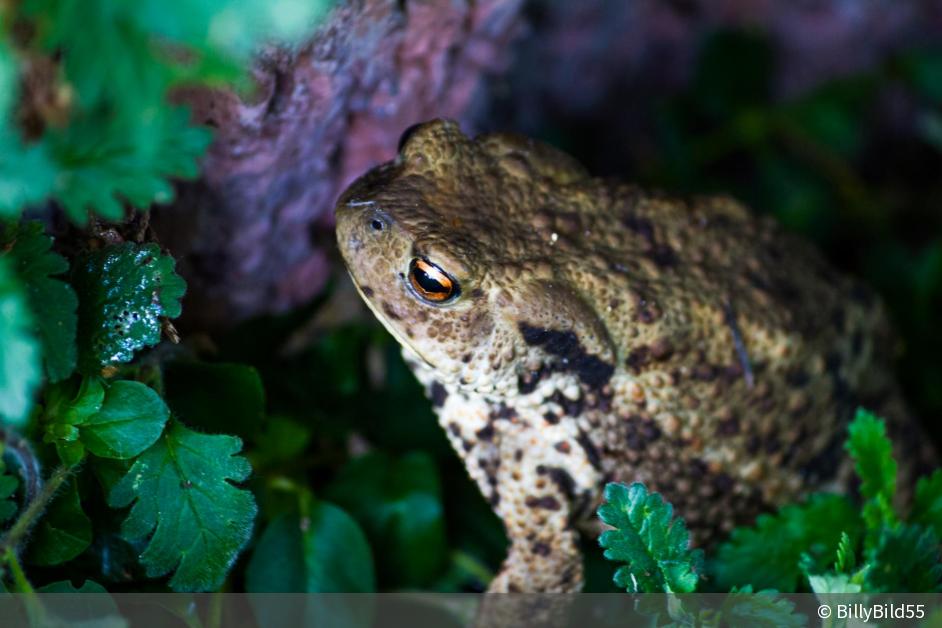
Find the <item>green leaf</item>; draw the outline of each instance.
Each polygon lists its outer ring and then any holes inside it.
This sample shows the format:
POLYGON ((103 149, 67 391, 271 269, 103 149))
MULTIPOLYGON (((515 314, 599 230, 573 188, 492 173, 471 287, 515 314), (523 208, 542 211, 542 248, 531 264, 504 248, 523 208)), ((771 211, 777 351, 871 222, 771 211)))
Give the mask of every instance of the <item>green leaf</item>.
POLYGON ((766 626, 770 628, 803 626, 807 624, 806 616, 796 612, 794 602, 779 596, 775 591, 763 590, 753 593, 751 587, 740 590, 733 589, 724 601, 722 608, 723 626, 766 626))
POLYGON ((164 367, 164 381, 165 398, 176 416, 190 425, 209 431, 224 431, 249 440, 261 431, 265 409, 265 394, 260 376, 254 368, 240 364, 189 362, 175 362, 164 367))
POLYGON ((114 487, 109 496, 109 505, 119 508, 134 504, 122 527, 122 535, 131 541, 150 537, 140 558, 150 578, 174 572, 169 585, 176 591, 200 591, 218 589, 241 550, 250 538, 257 507, 251 493, 232 484, 246 479, 252 471, 248 462, 237 454, 243 445, 238 437, 198 434, 173 420, 159 440, 137 459, 126 476, 114 487))
POLYGON ((49 621, 48 625, 64 625, 79 628, 126 628, 129 622, 122 617, 114 600, 102 585, 89 579, 84 581, 77 589, 69 580, 54 582, 38 588, 36 592, 46 594, 71 594, 69 595, 43 595, 43 608, 59 621, 55 622, 49 621), (80 596, 74 594, 93 594, 80 596))
POLYGON ((0 419, 15 424, 21 424, 33 405, 33 395, 41 379, 40 346, 32 332, 34 323, 26 302, 26 298, 9 262, 5 257, 0 256, 0 419))
POLYGON ((383 553, 377 556, 380 581, 396 587, 419 586, 428 582, 444 568, 447 555, 440 482, 435 464, 426 453, 414 452, 395 459, 383 453, 370 454, 351 461, 327 488, 325 496, 352 514, 367 533, 373 547, 383 547, 383 553))
POLYGON ((19 480, 13 475, 7 472, 6 466, 2 458, 2 446, 0 446, 0 525, 14 516, 19 508, 15 500, 15 494, 19 486, 19 480))
POLYGON ((861 481, 860 492, 865 501, 863 512, 863 516, 868 528, 867 542, 868 548, 872 546, 883 527, 896 525, 897 518, 892 506, 896 488, 897 465, 892 454, 892 444, 887 437, 884 422, 867 411, 859 408, 854 420, 848 427, 849 437, 845 446, 855 463, 855 469, 861 481))
POLYGON ((831 561, 839 544, 841 531, 845 531, 852 540, 861 537, 861 523, 857 511, 845 496, 823 494, 811 496, 805 503, 785 506, 773 515, 760 515, 753 527, 741 527, 734 530, 729 541, 720 546, 711 565, 717 589, 723 590, 750 584, 759 589, 773 589, 783 592, 794 592, 802 575, 799 562, 803 553, 811 555, 823 565, 831 561))
POLYGON ((53 566, 69 561, 81 554, 90 544, 92 539, 92 524, 82 508, 75 480, 71 479, 61 493, 57 495, 37 526, 29 544, 27 559, 30 563, 42 566, 53 566))
POLYGON ((852 581, 852 577, 846 573, 839 573, 835 574, 826 574, 808 575, 810 589, 816 594, 834 594, 857 593, 861 592, 862 588, 860 584, 852 581))
POLYGON ((855 545, 848 534, 845 532, 841 532, 840 540, 836 551, 835 570, 838 573, 849 574, 853 572, 856 566, 855 545))
POLYGON ((101 409, 79 425, 80 442, 95 455, 106 458, 129 459, 138 455, 153 444, 160 436, 169 417, 169 410, 158 394, 148 386, 134 381, 116 381, 108 386, 101 409))
POLYGON ((104 593, 108 592, 103 586, 92 580, 85 580, 80 587, 76 588, 71 581, 66 580, 51 583, 38 588, 36 592, 45 593, 91 593, 95 594, 104 593))
POLYGON ((246 590, 251 593, 280 592, 329 593, 336 592, 372 592, 376 588, 372 554, 364 533, 354 519, 336 505, 304 497, 299 512, 282 514, 274 519, 266 528, 259 539, 246 571, 246 590))
POLYGON ((54 182, 54 170, 41 146, 25 146, 9 123, 12 111, 18 100, 19 78, 14 58, 5 41, 0 41, 0 217, 15 217, 19 215, 24 206, 41 201, 47 196, 54 182))
POLYGON ((168 94, 175 85, 246 79, 251 55, 268 38, 294 37, 310 33, 311 21, 327 11, 328 1, 284 0, 244 0, 221 3, 211 0, 175 0, 171 4, 148 0, 129 3, 110 0, 63 1, 27 0, 16 7, 23 14, 15 16, 30 25, 33 44, 60 57, 67 83, 77 93, 69 113, 68 125, 46 127, 40 146, 58 170, 41 191, 44 196, 53 182, 55 196, 72 220, 84 224, 90 211, 113 220, 123 216, 123 202, 139 207, 171 200, 174 191, 169 179, 192 177, 198 172, 198 161, 210 142, 210 129, 194 127, 188 109, 172 104, 168 94))
POLYGON ((929 476, 920 478, 917 483, 914 501, 909 519, 909 523, 931 527, 940 538, 942 538, 942 469, 938 469, 929 476))
POLYGON ((36 222, 28 222, 21 224, 11 224, 0 231, 0 255, 8 255, 21 282, 25 287, 30 306, 34 316, 36 334, 42 340, 46 374, 52 382, 60 381, 72 374, 76 364, 76 318, 77 298, 71 286, 61 280, 51 277, 68 271, 68 262, 61 256, 51 251, 52 239, 44 234, 43 224, 36 222))
POLYGON ((867 590, 897 593, 929 593, 939 591, 942 586, 942 561, 940 561, 939 540, 932 529, 913 525, 902 525, 897 527, 884 529, 873 552, 872 566, 866 575, 867 590))
POLYGON ((74 120, 67 128, 49 131, 45 139, 47 150, 58 163, 60 169, 53 192, 73 221, 83 225, 91 211, 110 220, 119 220, 124 214, 123 201, 135 207, 146 207, 153 203, 167 203, 173 199, 173 188, 168 178, 193 178, 198 172, 198 160, 210 143, 211 135, 207 129, 190 126, 190 112, 184 107, 172 107, 159 103, 141 103, 149 112, 136 112, 133 120, 117 119, 112 112, 96 112, 74 120))
POLYGON ((287 463, 295 459, 305 451, 311 439, 311 427, 285 417, 275 416, 265 421, 264 429, 255 436, 256 447, 252 454, 253 466, 270 466, 287 463))
POLYGON ((80 297, 79 320, 79 335, 80 343, 79 366, 82 371, 89 374, 97 373, 104 367, 130 361, 137 350, 158 344, 161 334, 161 317, 176 318, 181 312, 180 300, 185 292, 185 282, 174 271, 175 262, 172 257, 161 254, 158 245, 123 243, 92 253, 76 267, 75 285, 80 297))
POLYGON ((605 549, 604 556, 610 560, 628 563, 615 571, 615 584, 633 593, 669 592, 688 593, 695 590, 702 569, 702 551, 689 549, 689 535, 682 519, 674 519, 672 506, 657 493, 649 493, 642 483, 634 483, 630 487, 611 482, 605 486, 605 502, 598 508, 598 515, 603 522, 616 528, 602 533, 598 543, 605 549))

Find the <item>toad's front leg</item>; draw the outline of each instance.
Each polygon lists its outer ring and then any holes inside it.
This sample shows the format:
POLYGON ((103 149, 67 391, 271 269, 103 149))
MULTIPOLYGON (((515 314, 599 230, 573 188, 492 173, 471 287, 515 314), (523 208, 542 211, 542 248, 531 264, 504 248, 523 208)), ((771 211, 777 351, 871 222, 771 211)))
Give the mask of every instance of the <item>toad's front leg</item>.
POLYGON ((544 432, 531 427, 525 422, 515 422, 502 425, 499 449, 500 461, 497 471, 495 510, 503 521, 510 543, 509 553, 498 574, 489 586, 489 592, 546 592, 559 593, 580 591, 583 583, 583 565, 574 518, 578 505, 589 499, 576 481, 577 471, 571 467, 575 456, 560 451, 544 432))

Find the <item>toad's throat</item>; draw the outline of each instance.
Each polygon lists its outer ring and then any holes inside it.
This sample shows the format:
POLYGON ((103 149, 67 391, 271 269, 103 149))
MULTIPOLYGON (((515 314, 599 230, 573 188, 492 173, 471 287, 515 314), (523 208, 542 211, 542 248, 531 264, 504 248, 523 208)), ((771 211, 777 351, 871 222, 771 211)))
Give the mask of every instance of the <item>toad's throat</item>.
POLYGON ((432 371, 436 370, 435 366, 416 349, 411 340, 399 331, 389 320, 389 316, 366 295, 359 283, 348 268, 348 273, 360 297, 367 305, 374 315, 383 325, 386 329, 398 342, 403 348, 409 352, 414 359, 420 362, 432 371))

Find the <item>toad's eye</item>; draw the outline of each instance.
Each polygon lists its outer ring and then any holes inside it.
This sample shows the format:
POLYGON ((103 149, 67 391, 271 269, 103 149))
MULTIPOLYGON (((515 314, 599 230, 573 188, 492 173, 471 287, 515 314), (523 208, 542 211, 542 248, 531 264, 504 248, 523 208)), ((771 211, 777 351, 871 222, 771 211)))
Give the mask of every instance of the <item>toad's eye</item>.
POLYGON ((455 298, 459 293, 458 282, 451 277, 436 265, 422 258, 416 258, 411 261, 409 269, 409 281, 412 288, 418 296, 429 302, 439 304, 455 298))

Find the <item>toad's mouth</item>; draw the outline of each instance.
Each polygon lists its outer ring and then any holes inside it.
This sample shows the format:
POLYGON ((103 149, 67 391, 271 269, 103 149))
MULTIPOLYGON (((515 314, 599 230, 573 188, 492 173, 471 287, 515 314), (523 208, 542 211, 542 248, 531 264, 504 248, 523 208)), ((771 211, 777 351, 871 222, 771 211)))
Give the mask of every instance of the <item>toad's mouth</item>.
POLYGON ((372 313, 381 323, 384 327, 397 341, 404 348, 418 361, 430 369, 436 371, 435 365, 421 354, 406 336, 390 322, 389 318, 364 292, 351 271, 348 268, 348 273, 361 299, 365 302, 372 313))

